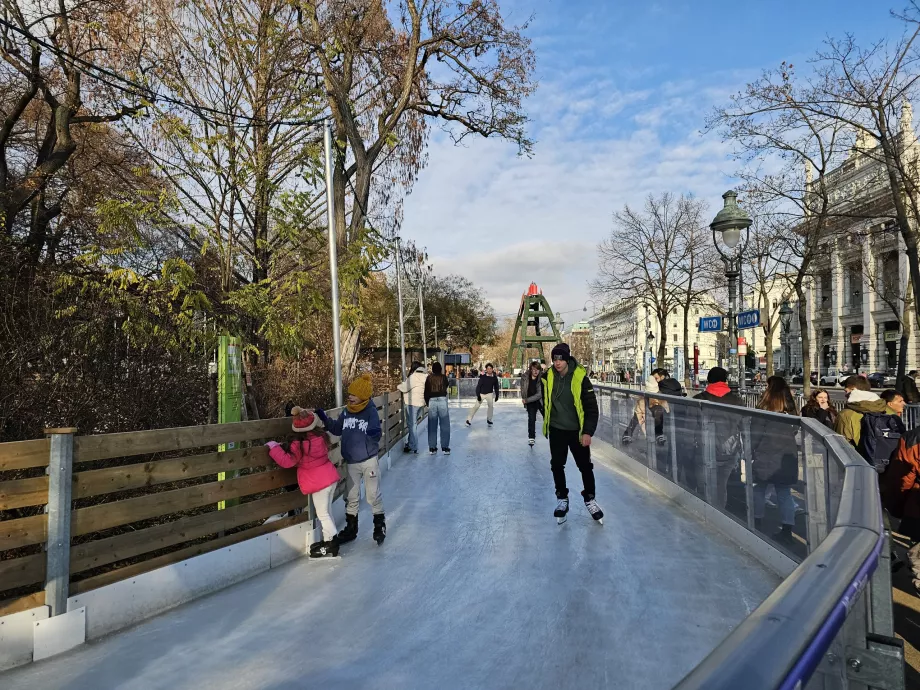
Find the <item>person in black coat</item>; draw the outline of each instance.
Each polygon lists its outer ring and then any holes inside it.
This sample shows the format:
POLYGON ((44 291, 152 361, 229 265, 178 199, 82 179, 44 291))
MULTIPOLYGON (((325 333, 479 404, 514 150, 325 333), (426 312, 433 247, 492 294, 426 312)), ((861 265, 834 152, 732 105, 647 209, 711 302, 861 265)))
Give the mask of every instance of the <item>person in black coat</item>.
POLYGON ((819 388, 814 390, 811 394, 808 401, 802 409, 801 415, 804 417, 814 418, 832 430, 834 429, 837 417, 837 410, 830 401, 828 392, 824 389, 819 388))
MULTIPOLYGON (((707 468, 705 455, 706 443, 710 442, 714 445, 715 463, 714 494, 711 499, 713 505, 720 509, 725 509, 727 504, 729 478, 739 462, 742 445, 741 437, 742 425, 742 416, 723 409, 707 406, 704 410, 696 412, 697 417, 691 417, 692 428, 697 429, 695 446, 697 490, 705 494, 707 468), (707 431, 713 436, 710 440, 705 437, 707 431), (708 421, 709 425, 703 424, 704 420, 708 421)), ((728 373, 723 367, 714 367, 708 371, 706 389, 693 398, 697 400, 741 407, 745 407, 744 401, 728 387, 728 373)))
MULTIPOLYGON (((795 504, 791 491, 793 485, 797 482, 799 469, 797 435, 800 426, 793 420, 786 422, 779 419, 754 418, 751 424, 751 436, 753 468, 754 517, 756 529, 761 530, 765 509, 766 488, 771 484, 775 487, 782 525, 780 531, 772 535, 774 539, 789 544, 793 542, 792 530, 795 523, 795 504)), ((795 404, 788 384, 783 377, 773 376, 767 379, 767 388, 758 405, 758 409, 787 415, 797 415, 795 404)))
POLYGON ((493 422, 493 403, 499 399, 500 391, 500 386, 498 378, 495 374, 493 365, 489 363, 485 366, 485 370, 480 376, 476 387, 477 402, 471 409, 466 421, 466 426, 471 426, 471 422, 482 403, 484 397, 488 407, 487 424, 492 427, 493 422))

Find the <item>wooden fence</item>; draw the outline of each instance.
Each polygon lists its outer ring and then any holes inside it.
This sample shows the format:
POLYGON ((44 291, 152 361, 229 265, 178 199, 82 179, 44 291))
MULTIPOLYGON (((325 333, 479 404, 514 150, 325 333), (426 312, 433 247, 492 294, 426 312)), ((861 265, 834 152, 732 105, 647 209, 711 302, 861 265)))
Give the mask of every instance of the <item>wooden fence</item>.
MULTIPOLYGON (((49 570, 64 570, 64 597, 80 593, 311 519, 314 515, 307 498, 298 491, 295 469, 281 469, 271 461, 263 442, 290 436, 290 417, 258 421, 87 436, 63 435, 65 444, 73 444, 70 503, 67 545, 48 543, 50 513, 55 534, 55 494, 49 499, 49 469, 56 468, 50 438, 64 430, 50 430, 46 439, 0 444, 0 616, 51 603, 49 570), (64 554, 63 567, 53 559, 64 554), (266 523, 270 516, 284 516, 266 523)), ((401 396, 386 393, 374 399, 383 427, 379 456, 386 454, 404 435, 401 396)), ((332 437, 330 456, 344 478, 338 438, 332 437)), ((342 481, 335 496, 345 491, 342 481)), ((334 418, 340 409, 328 412, 334 418)))

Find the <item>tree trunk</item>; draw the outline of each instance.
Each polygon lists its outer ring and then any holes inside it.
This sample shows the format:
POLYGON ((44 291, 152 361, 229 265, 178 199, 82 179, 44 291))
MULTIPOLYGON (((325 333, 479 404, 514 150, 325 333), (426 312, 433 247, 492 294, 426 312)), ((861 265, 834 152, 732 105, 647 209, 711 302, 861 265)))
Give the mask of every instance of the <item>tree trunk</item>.
MULTIPOLYGON (((773 335, 774 327, 768 329, 764 328, 764 344, 766 364, 766 373, 768 377, 774 375, 773 335)), ((790 367, 788 362, 785 362, 786 375, 788 376, 790 367)))
POLYGON ((901 329, 900 344, 896 376, 896 389, 903 394, 907 362, 907 352, 911 329, 911 325, 910 310, 908 302, 911 296, 913 282, 909 279, 905 291, 905 299, 903 313, 901 320, 901 329))
POLYGON ((657 361, 658 367, 651 367, 654 369, 662 366, 665 358, 667 346, 667 312, 665 312, 663 316, 660 313, 658 317, 659 323, 659 330, 660 336, 657 355, 657 361))
POLYGON ((811 393, 811 385, 810 334, 808 329, 807 310, 804 291, 799 283, 796 283, 795 288, 798 301, 797 309, 802 340, 803 396, 807 399, 811 393))
POLYGON ((688 344, 689 332, 689 320, 688 318, 689 304, 684 307, 683 330, 683 348, 684 370, 685 375, 683 385, 685 386, 685 390, 689 390, 691 386, 692 370, 689 355, 689 348, 688 344))

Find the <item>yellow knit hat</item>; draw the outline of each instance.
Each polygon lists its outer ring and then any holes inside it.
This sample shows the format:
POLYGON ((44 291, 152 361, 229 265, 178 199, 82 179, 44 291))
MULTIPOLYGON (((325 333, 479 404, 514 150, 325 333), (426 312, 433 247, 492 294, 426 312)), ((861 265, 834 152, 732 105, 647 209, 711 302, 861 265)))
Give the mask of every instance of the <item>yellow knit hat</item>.
POLYGON ((369 400, 373 395, 373 386, 372 379, 370 374, 365 373, 353 381, 348 388, 348 394, 357 396, 361 401, 369 400))

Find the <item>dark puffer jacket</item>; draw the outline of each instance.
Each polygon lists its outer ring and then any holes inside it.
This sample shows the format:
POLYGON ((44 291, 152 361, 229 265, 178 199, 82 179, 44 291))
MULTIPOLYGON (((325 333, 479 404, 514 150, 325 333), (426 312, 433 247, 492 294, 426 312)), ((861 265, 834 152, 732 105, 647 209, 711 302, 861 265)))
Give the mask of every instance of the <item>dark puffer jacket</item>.
POLYGON ((798 479, 798 447, 796 437, 799 425, 795 423, 757 417, 751 420, 751 437, 754 481, 758 483, 769 483, 785 485, 795 484, 798 479))

